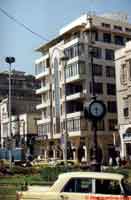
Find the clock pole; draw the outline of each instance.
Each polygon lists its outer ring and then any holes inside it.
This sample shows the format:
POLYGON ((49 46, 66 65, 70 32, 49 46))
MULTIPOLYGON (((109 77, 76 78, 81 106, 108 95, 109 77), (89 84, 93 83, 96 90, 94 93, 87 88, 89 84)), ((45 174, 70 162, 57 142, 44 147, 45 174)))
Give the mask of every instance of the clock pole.
MULTIPOLYGON (((102 156, 102 152, 101 155, 100 155, 99 154, 100 149, 98 150, 97 132, 97 119, 93 119, 92 117, 92 124, 93 134, 92 143, 93 141, 92 147, 90 151, 91 168, 92 171, 100 171, 101 165, 100 167, 101 163, 98 161, 100 160, 100 156, 101 156, 102 156)), ((93 62, 94 52, 95 54, 93 46, 94 43, 93 40, 93 34, 94 32, 92 24, 92 17, 89 17, 88 20, 89 20, 90 30, 90 42, 89 51, 90 55, 91 69, 92 74, 91 75, 92 91, 93 97, 91 98, 95 101, 96 100, 95 85, 94 68, 93 62)))

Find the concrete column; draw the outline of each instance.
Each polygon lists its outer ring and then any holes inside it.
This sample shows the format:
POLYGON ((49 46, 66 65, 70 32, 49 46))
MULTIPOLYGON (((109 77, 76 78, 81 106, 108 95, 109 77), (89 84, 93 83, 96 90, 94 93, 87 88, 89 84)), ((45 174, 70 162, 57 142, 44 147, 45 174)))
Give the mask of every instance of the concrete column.
POLYGON ((82 147, 84 148, 85 154, 84 161, 87 161, 87 150, 86 146, 82 147))
POLYGON ((121 143, 121 148, 120 155, 122 159, 126 157, 126 146, 124 145, 126 145, 123 140, 123 134, 120 135, 121 143))
POLYGON ((53 152, 53 158, 56 158, 56 149, 54 147, 53 152))

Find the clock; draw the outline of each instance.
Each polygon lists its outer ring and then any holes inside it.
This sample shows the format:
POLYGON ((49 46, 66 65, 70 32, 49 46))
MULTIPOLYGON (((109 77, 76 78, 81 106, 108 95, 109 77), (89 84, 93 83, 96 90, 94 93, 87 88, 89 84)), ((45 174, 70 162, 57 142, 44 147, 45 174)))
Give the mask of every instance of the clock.
POLYGON ((94 100, 90 102, 86 105, 85 110, 85 117, 90 119, 93 120, 101 120, 104 116, 106 112, 106 107, 103 101, 98 100, 94 100))

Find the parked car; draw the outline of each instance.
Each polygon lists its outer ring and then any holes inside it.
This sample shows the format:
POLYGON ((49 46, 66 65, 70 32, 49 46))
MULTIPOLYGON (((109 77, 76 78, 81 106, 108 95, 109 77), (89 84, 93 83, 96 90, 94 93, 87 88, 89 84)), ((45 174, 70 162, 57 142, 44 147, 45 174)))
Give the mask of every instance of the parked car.
POLYGON ((60 175, 59 175, 58 179, 47 191, 43 192, 42 191, 28 192, 17 193, 17 200, 24 200, 22 199, 31 200, 37 200, 35 199, 44 200, 96 200, 128 200, 126 199, 131 200, 131 192, 125 183, 123 175, 111 173, 93 172, 72 172, 68 173, 64 173, 60 175))
POLYGON ((36 167, 42 167, 50 165, 48 164, 48 160, 42 159, 36 159, 34 160, 31 162, 30 161, 31 165, 31 166, 36 167))
MULTIPOLYGON (((53 161, 50 161, 49 164, 53 166, 65 166, 66 165, 66 161, 64 160, 57 160, 53 161)), ((67 160, 67 166, 70 167, 74 167, 78 166, 78 162, 75 160, 67 160)))

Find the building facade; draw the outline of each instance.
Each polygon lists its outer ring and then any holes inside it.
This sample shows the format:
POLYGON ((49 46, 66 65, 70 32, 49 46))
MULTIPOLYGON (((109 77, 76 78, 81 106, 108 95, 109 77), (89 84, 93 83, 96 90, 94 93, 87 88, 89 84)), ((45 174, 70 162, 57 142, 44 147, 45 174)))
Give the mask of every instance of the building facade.
MULTIPOLYGON (((1 141, 1 147, 6 147, 8 142, 7 143, 8 138, 9 138, 13 137, 14 141, 14 145, 16 145, 21 141, 23 136, 20 133, 20 129, 19 131, 21 119, 20 121, 20 116, 26 113, 27 117, 30 113, 30 115, 39 115, 39 111, 36 110, 36 105, 39 104, 40 100, 39 96, 36 96, 35 93, 36 88, 38 88, 39 84, 39 80, 37 83, 34 76, 32 75, 25 74, 25 72, 17 71, 13 70, 11 73, 11 134, 13 135, 9 135, 9 107, 8 103, 9 87, 9 77, 8 72, 1 72, 0 75, 0 111, 1 141), (14 129, 12 128, 15 127, 14 129), (18 141, 19 138, 19 142, 18 141)), ((28 120, 23 123, 27 123, 29 128, 30 124, 30 120, 28 118, 28 120)), ((30 137, 32 133, 28 130, 29 137, 30 137)), ((35 134, 37 134, 37 131, 35 131, 35 134)), ((27 139, 27 135, 25 138, 27 139)))
MULTIPOLYGON (((37 105, 37 109, 41 111, 41 120, 38 121, 38 125, 39 135, 45 136, 49 145, 54 151, 53 155, 56 155, 57 147, 63 148, 63 136, 65 133, 72 149, 74 158, 76 158, 79 147, 83 142, 85 150, 85 159, 88 159, 89 155, 89 150, 92 144, 92 124, 84 118, 84 114, 83 110, 84 104, 90 100, 92 96, 91 61, 89 50, 91 43, 90 33, 93 26, 93 47, 94 51, 93 60, 93 64, 95 79, 95 92, 100 100, 104 100, 107 108, 107 113, 105 117, 97 126, 98 142, 103 150, 103 156, 107 156, 108 149, 113 143, 113 135, 117 121, 116 91, 115 80, 114 53, 115 50, 121 48, 125 42, 131 39, 131 26, 124 17, 118 20, 117 18, 113 19, 109 16, 104 17, 92 15, 92 26, 90 23, 88 14, 85 14, 60 30, 59 35, 51 41, 46 44, 42 45, 38 48, 36 50, 42 53, 41 57, 35 61, 36 80, 41 80, 41 87, 35 93, 41 95, 41 104, 37 105), (69 57, 65 64, 61 62, 63 56, 69 57)), ((43 145, 43 151, 47 150, 43 145)))
POLYGON ((129 42, 121 49, 116 51, 115 55, 116 69, 116 74, 117 74, 116 78, 117 94, 118 112, 118 116, 119 132, 121 140, 121 156, 131 160, 131 105, 130 107, 131 103, 131 42, 129 42))
MULTIPOLYGON (((25 96, 30 96, 35 94, 35 91, 39 86, 40 85, 38 81, 36 83, 35 77, 33 75, 27 74, 25 72, 13 70, 11 72, 11 92, 12 96, 24 97, 25 96)), ((2 71, 4 72, 0 72, 0 101, 8 97, 9 89, 9 72, 7 71, 2 71)))

